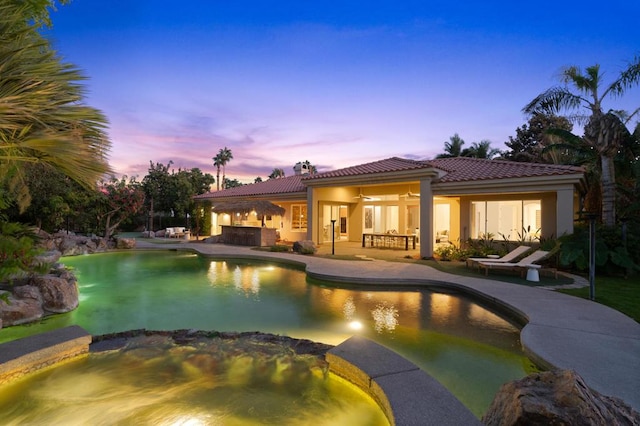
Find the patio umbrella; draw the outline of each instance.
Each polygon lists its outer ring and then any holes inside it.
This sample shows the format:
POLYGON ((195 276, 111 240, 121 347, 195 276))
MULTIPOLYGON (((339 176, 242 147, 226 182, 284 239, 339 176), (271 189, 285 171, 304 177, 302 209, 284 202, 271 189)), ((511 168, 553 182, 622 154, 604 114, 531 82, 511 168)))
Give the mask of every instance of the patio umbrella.
POLYGON ((226 213, 229 214, 239 213, 243 214, 255 211, 258 216, 262 217, 262 221, 264 226, 264 215, 276 215, 283 216, 286 210, 285 209, 266 200, 239 200, 237 201, 229 201, 217 203, 213 206, 213 211, 218 214, 226 213))

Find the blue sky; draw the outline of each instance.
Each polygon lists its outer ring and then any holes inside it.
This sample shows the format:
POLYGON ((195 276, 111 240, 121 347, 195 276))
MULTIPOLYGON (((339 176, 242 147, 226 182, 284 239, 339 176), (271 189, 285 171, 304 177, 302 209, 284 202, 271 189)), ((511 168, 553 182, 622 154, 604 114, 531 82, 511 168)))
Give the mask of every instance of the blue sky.
MULTIPOLYGON (((257 176, 265 177, 277 166, 291 176, 295 162, 308 160, 321 171, 397 156, 420 159, 435 157, 455 132, 469 144, 487 139, 498 149, 527 120, 520 109, 543 90, 558 84, 559 69, 570 64, 584 67, 599 63, 607 76, 614 77, 640 52, 640 1, 614 0, 605 3, 542 1, 527 3, 508 1, 459 2, 443 1, 255 1, 75 0, 53 13, 53 28, 47 33, 62 57, 86 73, 87 103, 103 111, 110 120, 111 163, 117 173, 144 177, 151 162, 174 162, 174 167, 197 168, 216 175, 211 158, 226 145, 235 157, 227 166, 227 176, 249 183, 257 176)), ((604 108, 631 109, 640 105, 640 90, 634 89, 604 108)))

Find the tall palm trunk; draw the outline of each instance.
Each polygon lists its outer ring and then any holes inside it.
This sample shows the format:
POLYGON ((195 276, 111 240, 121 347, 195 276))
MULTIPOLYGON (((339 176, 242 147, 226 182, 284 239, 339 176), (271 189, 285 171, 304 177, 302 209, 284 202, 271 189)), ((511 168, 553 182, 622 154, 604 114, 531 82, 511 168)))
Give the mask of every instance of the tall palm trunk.
POLYGON ((601 157, 601 175, 602 197, 602 220, 603 224, 609 227, 613 227, 615 224, 615 200, 616 194, 615 173, 614 160, 613 155, 603 154, 601 157))
POLYGON ((618 116, 611 113, 602 114, 595 112, 585 129, 585 137, 591 139, 600 156, 600 170, 601 174, 600 178, 602 198, 602 207, 601 211, 603 224, 611 227, 615 226, 616 220, 616 191, 615 168, 614 159, 625 135, 628 131, 618 116))
POLYGON ((225 189, 226 187, 226 176, 224 163, 222 167, 223 173, 222 188, 225 189))

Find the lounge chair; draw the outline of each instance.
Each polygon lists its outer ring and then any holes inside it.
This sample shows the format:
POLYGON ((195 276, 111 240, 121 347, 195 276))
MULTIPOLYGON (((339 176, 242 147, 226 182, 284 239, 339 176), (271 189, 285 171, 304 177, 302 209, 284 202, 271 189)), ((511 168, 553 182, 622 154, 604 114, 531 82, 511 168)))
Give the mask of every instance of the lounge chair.
POLYGON ((485 270, 485 275, 488 275, 489 269, 503 269, 517 271, 519 271, 523 276, 528 268, 534 268, 539 269, 541 265, 536 265, 536 263, 546 258, 551 253, 548 251, 538 250, 525 257, 516 263, 510 262, 501 262, 481 261, 477 262, 479 268, 485 270))
POLYGON ((502 263, 511 262, 527 252, 531 249, 531 247, 522 245, 517 247, 503 256, 499 258, 494 259, 486 258, 466 258, 466 266, 469 267, 474 263, 483 262, 502 263))

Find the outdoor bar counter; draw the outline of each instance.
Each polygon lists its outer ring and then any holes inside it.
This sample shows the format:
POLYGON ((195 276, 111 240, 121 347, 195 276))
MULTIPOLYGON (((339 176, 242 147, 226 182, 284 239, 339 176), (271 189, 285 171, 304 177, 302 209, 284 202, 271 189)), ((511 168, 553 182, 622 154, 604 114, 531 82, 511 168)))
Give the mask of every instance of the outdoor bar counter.
POLYGON ((242 226, 222 225, 222 242, 225 244, 249 246, 271 246, 275 244, 276 240, 276 229, 264 227, 246 226, 242 226))

